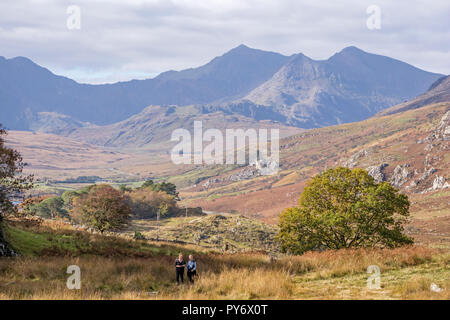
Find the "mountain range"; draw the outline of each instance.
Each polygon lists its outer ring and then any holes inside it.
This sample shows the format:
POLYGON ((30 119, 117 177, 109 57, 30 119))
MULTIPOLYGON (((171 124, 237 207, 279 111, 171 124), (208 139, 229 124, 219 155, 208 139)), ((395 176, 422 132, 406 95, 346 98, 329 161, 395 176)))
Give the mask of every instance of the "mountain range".
MULTIPOLYGON (((96 85, 78 83, 68 78, 56 75, 26 58, 20 57, 8 59, 0 57, 0 121, 8 128, 18 130, 29 130, 61 134, 68 134, 79 128, 104 126, 122 122, 142 112, 148 114, 150 106, 161 106, 166 109, 172 106, 192 106, 203 115, 219 112, 229 115, 239 115, 256 121, 267 120, 301 128, 312 128, 362 120, 387 108, 417 96, 425 91, 443 75, 421 70, 406 63, 387 57, 365 52, 355 47, 347 47, 326 60, 314 60, 302 54, 288 56, 251 48, 241 45, 197 68, 165 72, 151 79, 96 85)), ((186 113, 180 108, 174 108, 177 112, 186 113)))
POLYGON ((59 76, 23 57, 8 59, 0 57, 0 118, 3 124, 12 129, 29 130, 32 122, 39 112, 54 112, 72 117, 80 121, 103 125, 121 121, 140 112, 149 105, 165 105, 169 104, 184 105, 230 101, 243 95, 270 78, 289 58, 282 55, 240 46, 198 68, 165 72, 152 79, 97 85, 81 84, 65 77, 59 76))

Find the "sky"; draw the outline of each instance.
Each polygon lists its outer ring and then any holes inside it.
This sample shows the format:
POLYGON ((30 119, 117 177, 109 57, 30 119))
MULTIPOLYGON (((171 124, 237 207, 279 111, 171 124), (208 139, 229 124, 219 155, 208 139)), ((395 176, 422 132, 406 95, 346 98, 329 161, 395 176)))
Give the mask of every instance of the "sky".
POLYGON ((450 74, 450 0, 369 0, 197 0, 0 0, 0 56, 7 57, 24 56, 60 75, 85 83, 107 83, 137 79, 151 78, 164 71, 197 67, 241 44, 254 48, 290 55, 300 52, 314 59, 326 59, 347 46, 354 45, 366 51, 389 56, 401 60, 428 71, 450 74))

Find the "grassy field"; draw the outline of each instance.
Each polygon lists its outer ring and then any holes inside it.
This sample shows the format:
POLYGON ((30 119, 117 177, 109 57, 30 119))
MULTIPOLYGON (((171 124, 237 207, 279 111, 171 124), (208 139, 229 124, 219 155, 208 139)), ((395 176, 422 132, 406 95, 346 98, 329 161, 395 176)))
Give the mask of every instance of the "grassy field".
POLYGON ((4 227, 6 237, 13 247, 22 254, 19 258, 0 258, 0 299, 450 299, 450 252, 443 250, 420 247, 408 247, 396 249, 374 249, 344 250, 308 253, 301 256, 279 256, 277 260, 260 253, 223 254, 195 246, 182 246, 144 241, 137 241, 91 234, 84 232, 69 230, 58 225, 46 226, 20 222, 8 222, 4 227), (180 250, 185 254, 195 254, 200 274, 195 284, 178 287, 175 283, 173 261, 180 250), (81 268, 81 290, 70 290, 66 288, 67 266, 76 264, 81 268), (366 283, 369 276, 366 268, 371 265, 377 265, 380 269, 381 289, 368 289, 366 283), (429 289, 432 283, 443 289, 435 293, 429 289))

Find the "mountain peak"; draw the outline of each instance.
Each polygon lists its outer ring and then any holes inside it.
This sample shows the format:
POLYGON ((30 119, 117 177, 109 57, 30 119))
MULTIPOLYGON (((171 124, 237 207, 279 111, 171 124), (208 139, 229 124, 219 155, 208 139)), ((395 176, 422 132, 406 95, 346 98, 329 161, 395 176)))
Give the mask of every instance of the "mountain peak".
POLYGON ((355 46, 349 46, 347 47, 346 47, 339 52, 339 53, 344 54, 346 54, 351 53, 349 54, 356 53, 364 53, 366 52, 360 49, 355 46))
POLYGON ((357 58, 370 55, 370 54, 360 49, 355 46, 349 46, 344 48, 340 51, 331 56, 327 61, 340 60, 344 59, 345 60, 357 58))
POLYGON ((261 50, 251 48, 243 44, 240 44, 240 45, 234 48, 233 48, 224 54, 224 55, 231 54, 242 54, 259 51, 261 50))
POLYGON ((32 65, 37 65, 30 59, 22 56, 18 56, 13 58, 7 59, 8 60, 15 63, 25 64, 32 65))
POLYGON ((248 49, 252 49, 250 48, 244 44, 240 44, 240 45, 233 49, 241 49, 239 50, 248 49))

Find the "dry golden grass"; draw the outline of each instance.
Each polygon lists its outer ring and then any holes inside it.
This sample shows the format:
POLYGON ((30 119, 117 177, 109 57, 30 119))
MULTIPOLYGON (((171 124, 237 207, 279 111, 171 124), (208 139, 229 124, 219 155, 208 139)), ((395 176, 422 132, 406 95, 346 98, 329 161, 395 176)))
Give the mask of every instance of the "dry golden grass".
POLYGON ((263 254, 240 254, 230 255, 208 254, 196 256, 200 273, 194 285, 186 284, 180 287, 175 284, 173 263, 174 257, 164 255, 147 258, 111 258, 99 256, 28 258, 0 259, 0 299, 449 299, 450 255, 444 252, 420 247, 408 247, 396 249, 349 250, 309 253, 302 256, 282 257, 275 261, 263 254), (79 265, 81 269, 82 290, 67 290, 66 285, 66 267, 73 264, 79 265), (382 279, 382 289, 373 291, 366 288, 367 267, 374 264, 380 266, 382 279), (439 293, 430 291, 430 283, 435 283, 444 290, 439 293))

